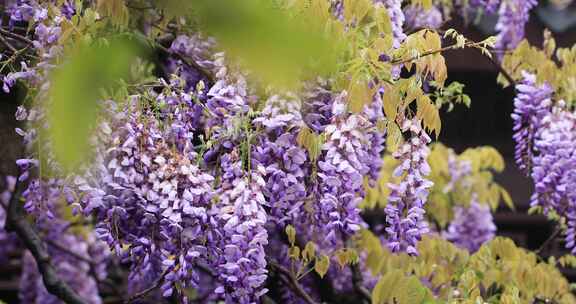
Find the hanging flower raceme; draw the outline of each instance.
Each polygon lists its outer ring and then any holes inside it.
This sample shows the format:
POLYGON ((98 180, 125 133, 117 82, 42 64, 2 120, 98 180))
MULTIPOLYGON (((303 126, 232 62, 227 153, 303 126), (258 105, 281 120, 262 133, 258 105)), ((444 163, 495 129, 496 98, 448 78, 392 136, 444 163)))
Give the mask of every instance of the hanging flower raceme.
MULTIPOLYGON (((200 279, 197 264, 210 265, 216 252, 219 235, 216 217, 218 211, 211 203, 214 192, 212 186, 214 177, 199 168, 196 163, 199 157, 186 142, 190 142, 190 136, 181 136, 182 129, 173 127, 190 125, 189 115, 173 115, 170 128, 159 128, 160 121, 141 121, 141 113, 137 113, 138 100, 134 98, 132 106, 127 109, 128 114, 116 115, 113 127, 104 127, 104 135, 109 139, 97 170, 85 179, 78 178, 79 189, 85 193, 81 206, 85 215, 94 214, 98 221, 97 232, 116 252, 132 263, 132 272, 155 267, 159 259, 166 273, 161 290, 164 296, 172 296, 176 283, 179 288, 198 287, 200 279), (122 250, 125 244, 130 244, 129 251, 122 250)), ((186 104, 183 100, 183 107, 179 110, 184 110, 186 104)))
POLYGON ((263 136, 259 136, 251 158, 266 168, 265 181, 266 179, 265 195, 270 206, 269 219, 278 225, 279 231, 283 231, 284 225, 300 223, 306 219, 305 202, 307 198, 307 181, 311 170, 311 166, 307 151, 298 144, 297 140, 299 132, 304 124, 300 114, 300 102, 294 97, 283 98, 276 94, 268 99, 259 117, 253 120, 257 125, 262 127, 264 132, 263 136))
POLYGON ((324 244, 329 247, 341 241, 343 237, 352 235, 362 227, 364 223, 359 214, 360 210, 358 206, 363 198, 363 178, 370 170, 367 162, 370 158, 368 151, 369 146, 368 139, 364 132, 369 126, 369 121, 360 115, 348 115, 346 103, 347 94, 343 91, 334 101, 332 123, 325 128, 326 141, 322 148, 323 153, 318 162, 318 179, 317 200, 314 205, 314 215, 320 238, 317 243, 324 244))
POLYGON ((377 126, 384 120, 383 103, 381 95, 382 90, 374 95, 372 102, 365 106, 361 116, 369 121, 369 126, 365 131, 369 146, 367 150, 368 156, 367 158, 363 160, 369 168, 368 176, 369 178, 369 182, 371 186, 378 180, 383 162, 383 151, 385 150, 386 138, 386 130, 382 130, 377 126))
POLYGON ((473 8, 480 9, 481 9, 488 13, 495 13, 501 3, 501 0, 470 0, 468 4, 473 8))
MULTIPOLYGON (((403 29, 405 20, 405 16, 402 7, 402 0, 373 0, 378 5, 383 5, 386 9, 389 15, 391 23, 392 31, 392 47, 395 49, 399 48, 402 43, 407 37, 403 29)), ((392 77, 396 79, 400 77, 401 66, 394 66, 392 69, 392 77)), ((385 60, 389 60, 388 54, 381 54, 381 57, 385 59, 385 60)))
POLYGON ((263 206, 267 204, 263 192, 265 185, 263 177, 266 172, 263 166, 256 164, 254 168, 243 163, 249 168, 246 172, 237 149, 221 156, 222 184, 218 190, 219 221, 222 228, 221 254, 219 258, 218 273, 222 285, 217 288, 214 292, 224 295, 227 303, 239 303, 244 304, 256 302, 259 297, 268 291, 263 286, 267 276, 265 248, 268 242, 268 235, 265 227, 267 216, 263 206))
POLYGON ((375 3, 380 3, 384 5, 389 14, 392 28, 393 38, 393 48, 398 48, 402 42, 406 39, 406 35, 403 30, 405 19, 404 13, 402 10, 402 0, 374 0, 375 3))
POLYGON ((499 17, 496 27, 497 33, 495 48, 497 49, 506 50, 514 49, 524 37, 525 33, 525 25, 528 21, 530 16, 530 11, 538 4, 538 0, 503 0, 498 11, 499 17))
POLYGON ((481 204, 477 202, 475 197, 473 197, 469 207, 456 206, 454 209, 454 218, 450 223, 447 229, 443 234, 443 237, 457 245, 470 251, 474 252, 478 250, 482 244, 494 238, 496 230, 491 211, 489 206, 485 204, 481 204))
POLYGON ((434 6, 426 10, 421 6, 415 5, 411 5, 404 8, 404 12, 406 21, 406 27, 412 31, 425 28, 430 29, 438 29, 444 24, 444 19, 441 11, 438 7, 434 6))
POLYGON ((329 84, 321 82, 319 84, 307 89, 303 95, 302 116, 304 121, 309 128, 318 133, 323 132, 326 126, 330 124, 333 115, 332 112, 332 106, 335 96, 335 94, 328 89, 329 84))
POLYGON ((543 207, 544 211, 555 210, 558 214, 566 216, 568 228, 566 238, 566 246, 576 253, 575 245, 576 223, 576 176, 571 168, 576 165, 576 120, 576 114, 566 109, 561 100, 549 114, 544 117, 534 142, 534 149, 536 153, 533 159, 533 168, 531 176, 535 184, 535 190, 532 196, 531 205, 543 207))
POLYGON ((431 140, 421 126, 421 122, 416 119, 403 121, 402 126, 402 132, 410 132, 410 137, 393 155, 401 164, 394 170, 394 176, 401 178, 398 184, 388 184, 390 189, 389 202, 385 209, 387 226, 386 231, 388 235, 388 246, 394 252, 406 252, 411 255, 417 255, 416 244, 423 234, 428 232, 428 227, 424 219, 424 207, 432 182, 424 177, 430 173, 430 168, 427 162, 429 151, 427 145, 431 140))
POLYGON ((515 152, 515 159, 518 167, 528 175, 533 157, 533 151, 532 147, 535 134, 541 127, 544 116, 550 112, 551 102, 552 88, 546 83, 539 85, 536 82, 536 75, 524 72, 522 82, 516 85, 517 95, 514 101, 514 110, 512 117, 514 124, 513 129, 514 133, 513 137, 516 143, 515 152))

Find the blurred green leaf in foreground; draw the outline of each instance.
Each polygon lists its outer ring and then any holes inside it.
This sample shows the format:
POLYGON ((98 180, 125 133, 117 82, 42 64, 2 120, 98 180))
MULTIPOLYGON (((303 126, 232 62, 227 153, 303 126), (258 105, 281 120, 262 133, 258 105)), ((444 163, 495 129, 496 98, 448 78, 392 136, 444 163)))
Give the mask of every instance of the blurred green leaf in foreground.
POLYGON ((66 61, 51 77, 50 101, 48 105, 49 124, 47 138, 51 140, 52 148, 55 158, 61 165, 63 169, 68 171, 76 169, 82 162, 87 160, 89 149, 89 142, 90 132, 95 125, 98 111, 98 101, 104 89, 109 89, 119 84, 121 79, 126 77, 129 73, 130 65, 136 57, 137 49, 133 44, 126 40, 118 39, 102 39, 97 43, 82 47, 73 51, 66 57, 66 61))
POLYGON ((343 49, 339 39, 330 39, 330 30, 326 21, 316 16, 314 8, 296 5, 283 5, 278 1, 249 0, 241 1, 211 0, 197 0, 192 7, 201 28, 216 38, 219 44, 230 54, 236 58, 241 58, 244 64, 268 82, 275 84, 292 85, 303 76, 302 72, 312 72, 312 74, 327 74, 335 71, 337 59, 343 49))

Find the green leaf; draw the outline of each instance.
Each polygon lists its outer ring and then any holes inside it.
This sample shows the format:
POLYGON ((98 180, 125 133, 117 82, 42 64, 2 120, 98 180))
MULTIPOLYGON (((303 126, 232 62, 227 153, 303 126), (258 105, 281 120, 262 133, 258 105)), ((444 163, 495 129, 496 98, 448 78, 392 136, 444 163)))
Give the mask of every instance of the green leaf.
POLYGON ((406 281, 403 288, 400 290, 395 290, 400 293, 397 298, 397 304, 405 304, 422 303, 426 297, 427 293, 427 290, 422 284, 418 278, 414 276, 410 276, 406 281))
POLYGON ((329 257, 325 255, 321 255, 318 259, 317 257, 314 267, 314 269, 318 274, 322 279, 327 272, 330 265, 330 261, 329 257))
POLYGON ((69 171, 77 168, 88 157, 90 132, 95 126, 98 109, 98 100, 102 91, 108 89, 118 84, 120 79, 127 77, 130 66, 137 54, 135 46, 127 41, 120 39, 80 48, 70 55, 69 60, 63 64, 61 68, 55 71, 51 80, 50 100, 48 107, 48 118, 49 126, 47 136, 50 140, 56 160, 61 164, 62 168, 69 171))
POLYGON ((372 292, 372 304, 383 304, 391 302, 394 296, 394 294, 397 290, 401 282, 404 281, 405 275, 399 270, 393 270, 383 275, 378 282, 372 292))
POLYGON ((123 0, 98 0, 96 7, 98 11, 102 17, 108 17, 109 21, 113 24, 117 26, 124 26, 128 25, 129 19, 129 12, 123 0))
POLYGON ((328 13, 329 5, 325 8, 327 12, 315 12, 313 6, 299 10, 275 6, 272 1, 258 0, 229 1, 224 0, 196 0, 194 4, 195 14, 202 29, 209 34, 215 37, 218 41, 232 56, 240 58, 249 68, 271 83, 290 86, 295 84, 303 68, 310 68, 321 73, 333 73, 337 66, 337 58, 342 48, 336 44, 337 38, 332 39, 325 34, 326 26, 319 15, 328 13))
POLYGON ((511 197, 507 190, 502 187, 500 187, 500 190, 502 198, 504 202, 510 209, 515 210, 515 207, 511 197))
POLYGON ((302 257, 304 262, 307 263, 307 262, 312 260, 315 256, 316 249, 316 245, 312 242, 308 242, 305 247, 302 253, 302 257))
POLYGON ((298 260, 300 259, 300 255, 301 251, 299 247, 297 246, 293 246, 288 249, 288 254, 289 258, 296 260, 298 260))
POLYGON ((287 225, 285 229, 285 231, 287 235, 289 241, 292 246, 294 246, 294 245, 296 238, 295 239, 296 233, 295 228, 291 225, 287 225))
POLYGON ((325 138, 325 134, 317 134, 306 126, 303 126, 300 131, 297 138, 297 141, 299 145, 307 150, 309 156, 311 161, 314 162, 316 161, 321 152, 321 148, 324 142, 325 138))

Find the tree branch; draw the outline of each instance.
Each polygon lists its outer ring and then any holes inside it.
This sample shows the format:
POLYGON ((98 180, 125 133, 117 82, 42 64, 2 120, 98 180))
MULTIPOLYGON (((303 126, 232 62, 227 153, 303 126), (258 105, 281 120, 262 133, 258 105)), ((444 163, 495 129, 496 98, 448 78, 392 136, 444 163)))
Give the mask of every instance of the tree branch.
POLYGON ((535 252, 536 255, 540 255, 541 252, 548 247, 553 240, 560 234, 562 230, 560 225, 558 225, 555 230, 542 244, 535 252))
POLYGON ((83 262, 85 262, 92 266, 94 263, 92 260, 79 254, 56 242, 48 239, 46 242, 48 245, 53 247, 83 262))
POLYGON ((24 42, 29 45, 33 44, 33 41, 22 35, 17 34, 7 30, 0 28, 0 34, 24 42))
POLYGON ((193 60, 189 60, 179 53, 171 50, 158 43, 155 43, 155 46, 161 51, 166 54, 171 55, 182 61, 185 64, 197 70, 202 73, 205 77, 207 77, 210 82, 214 84, 215 80, 212 74, 197 63, 193 60))
POLYGON ((357 263, 350 265, 350 266, 352 273, 352 279, 354 288, 358 294, 360 294, 368 303, 372 303, 371 293, 363 286, 363 282, 362 275, 359 268, 357 263))
POLYGON ((305 291, 294 276, 289 270, 277 263, 269 259, 268 260, 268 264, 280 274, 280 278, 285 281, 286 284, 290 285, 296 294, 303 299, 306 303, 311 304, 317 304, 313 298, 305 291))
POLYGON ((6 226, 8 231, 14 231, 22 241, 25 246, 32 254, 37 264, 38 269, 43 279, 44 284, 49 293, 55 296, 64 302, 70 304, 82 304, 86 303, 82 298, 59 277, 56 271, 50 262, 50 257, 44 244, 35 230, 25 217, 20 198, 20 194, 23 189, 22 183, 18 180, 18 176, 14 191, 9 201, 6 226))
POLYGON ((166 276, 172 269, 172 267, 167 267, 163 272, 156 282, 151 286, 132 296, 127 300, 124 302, 127 304, 132 303, 137 300, 148 295, 150 293, 156 289, 160 287, 160 286, 163 282, 166 276))
POLYGON ((103 280, 99 278, 96 268, 96 262, 95 262, 89 258, 77 253, 62 245, 54 241, 47 239, 46 242, 47 244, 64 253, 69 255, 74 258, 80 261, 87 263, 89 266, 89 272, 90 274, 98 284, 105 285, 111 289, 116 295, 122 297, 123 293, 116 284, 105 279, 103 280))
POLYGON ((17 49, 9 42, 3 37, 5 36, 0 35, 0 42, 6 46, 13 54, 17 52, 17 49))
POLYGON ((507 71, 503 68, 501 64, 496 61, 493 57, 494 56, 487 56, 490 61, 497 69, 506 79, 512 86, 516 85, 516 82, 507 71))
POLYGON ((439 49, 427 51, 421 54, 405 59, 397 59, 390 62, 393 65, 398 65, 403 64, 420 59, 427 56, 432 55, 450 50, 453 50, 462 48, 471 47, 475 48, 480 46, 484 44, 483 40, 480 42, 468 42, 463 45, 465 46, 460 46, 456 44, 451 45, 449 46, 443 47, 439 49))

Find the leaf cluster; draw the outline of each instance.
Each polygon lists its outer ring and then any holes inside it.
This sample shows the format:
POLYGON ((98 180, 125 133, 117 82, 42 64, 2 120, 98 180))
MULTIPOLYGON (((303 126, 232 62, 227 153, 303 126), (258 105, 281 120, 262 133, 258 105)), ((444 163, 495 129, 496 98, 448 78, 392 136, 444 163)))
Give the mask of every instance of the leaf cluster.
POLYGON ((380 278, 372 293, 373 303, 515 303, 523 303, 530 304, 539 301, 551 303, 576 303, 576 298, 572 295, 570 285, 553 263, 539 260, 535 254, 516 246, 510 239, 499 237, 485 244, 474 255, 437 236, 431 235, 425 236, 418 246, 420 256, 414 257, 403 254, 393 254, 383 247, 377 237, 367 230, 359 234, 357 243, 368 254, 367 267, 375 274, 380 274, 380 278))

